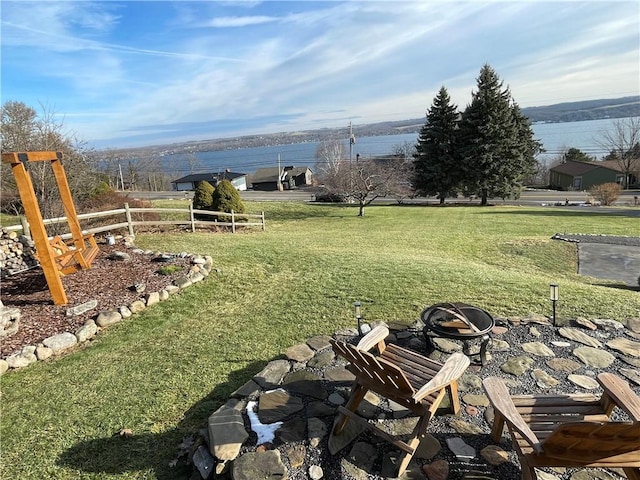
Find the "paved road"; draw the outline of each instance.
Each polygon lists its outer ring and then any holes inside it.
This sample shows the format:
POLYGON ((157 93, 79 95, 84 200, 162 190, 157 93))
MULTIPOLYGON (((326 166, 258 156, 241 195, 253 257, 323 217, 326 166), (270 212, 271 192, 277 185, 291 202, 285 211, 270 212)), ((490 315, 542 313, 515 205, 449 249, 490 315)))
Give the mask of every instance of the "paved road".
MULTIPOLYGON (((587 201, 588 195, 584 192, 531 191, 524 191, 519 200, 491 200, 495 204, 540 205, 546 205, 569 202, 569 204, 580 205, 587 201)), ((305 189, 278 192, 246 191, 240 192, 243 199, 257 201, 311 201, 315 195, 305 189)), ((162 192, 130 192, 131 195, 140 198, 150 199, 173 198, 184 198, 193 196, 193 192, 166 191, 162 192)), ((640 190, 631 190, 623 192, 615 205, 632 205, 636 196, 637 202, 640 206, 640 190)), ((414 203, 437 203, 434 199, 421 198, 409 200, 414 203)), ((380 199, 379 202, 392 202, 392 199, 380 199)), ((461 199, 457 201, 465 202, 469 199, 461 199)))

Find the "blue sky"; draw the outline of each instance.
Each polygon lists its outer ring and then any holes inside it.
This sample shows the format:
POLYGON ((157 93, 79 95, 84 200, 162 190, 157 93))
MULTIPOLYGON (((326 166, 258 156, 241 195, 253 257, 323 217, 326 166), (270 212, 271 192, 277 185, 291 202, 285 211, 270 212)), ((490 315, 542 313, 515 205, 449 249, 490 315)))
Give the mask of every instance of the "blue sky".
POLYGON ((442 84, 461 109, 469 103, 481 65, 489 63, 510 88, 514 99, 523 107, 601 98, 613 98, 640 94, 640 3, 636 1, 425 1, 262 1, 1 1, 1 99, 23 102, 42 113, 43 106, 59 115, 67 131, 97 147, 138 146, 241 135, 290 131, 423 117, 442 84))

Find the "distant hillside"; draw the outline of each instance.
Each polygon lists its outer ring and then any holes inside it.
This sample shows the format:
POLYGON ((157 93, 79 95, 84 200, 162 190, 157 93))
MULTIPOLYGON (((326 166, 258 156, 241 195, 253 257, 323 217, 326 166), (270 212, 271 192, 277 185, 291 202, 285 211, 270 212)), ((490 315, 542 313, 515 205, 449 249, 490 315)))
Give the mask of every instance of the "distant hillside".
POLYGON ((549 123, 593 120, 611 118, 618 118, 640 116, 640 96, 632 96, 613 99, 603 99, 586 101, 562 103, 546 106, 522 108, 522 112, 533 122, 545 122, 549 123))
MULTIPOLYGON (((337 128, 329 128, 269 134, 258 134, 232 138, 212 139, 131 149, 117 150, 125 154, 138 155, 188 153, 290 144, 308 142, 319 142, 327 139, 348 138, 347 125, 337 128)), ((565 103, 546 106, 522 108, 522 113, 534 123, 541 122, 554 123, 640 116, 640 95, 615 99, 605 99, 565 103)), ((425 123, 425 118, 367 124, 353 125, 353 132, 356 137, 364 137, 410 133, 417 133, 425 123)))

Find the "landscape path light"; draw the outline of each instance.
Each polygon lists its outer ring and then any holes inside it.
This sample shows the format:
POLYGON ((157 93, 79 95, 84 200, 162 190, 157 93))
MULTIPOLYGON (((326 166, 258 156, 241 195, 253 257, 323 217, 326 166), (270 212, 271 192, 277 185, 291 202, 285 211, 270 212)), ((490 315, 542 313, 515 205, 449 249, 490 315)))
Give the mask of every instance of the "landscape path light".
POLYGON ((353 305, 355 310, 355 316, 357 321, 358 331, 359 335, 362 336, 363 334, 361 327, 362 316, 361 313, 361 303, 360 301, 356 301, 353 305))
POLYGON ((553 326, 556 326, 556 304, 559 298, 559 286, 556 284, 550 284, 550 299, 552 303, 552 320, 553 326))

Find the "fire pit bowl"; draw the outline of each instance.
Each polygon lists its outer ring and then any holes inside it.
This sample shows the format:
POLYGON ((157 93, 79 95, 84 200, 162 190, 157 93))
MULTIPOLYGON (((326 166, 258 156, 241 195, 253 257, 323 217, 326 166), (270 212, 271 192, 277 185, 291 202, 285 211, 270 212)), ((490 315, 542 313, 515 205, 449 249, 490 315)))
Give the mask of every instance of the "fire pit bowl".
POLYGON ((432 305, 421 312, 421 319, 424 324, 423 333, 428 347, 431 351, 436 348, 432 341, 433 335, 445 338, 463 340, 466 349, 467 341, 481 339, 480 357, 482 366, 486 364, 486 351, 490 338, 489 334, 495 325, 495 320, 490 314, 481 308, 458 302, 456 303, 443 303, 432 305))

